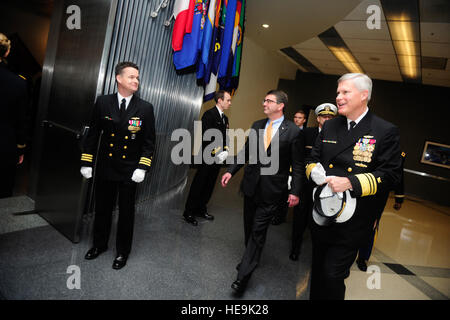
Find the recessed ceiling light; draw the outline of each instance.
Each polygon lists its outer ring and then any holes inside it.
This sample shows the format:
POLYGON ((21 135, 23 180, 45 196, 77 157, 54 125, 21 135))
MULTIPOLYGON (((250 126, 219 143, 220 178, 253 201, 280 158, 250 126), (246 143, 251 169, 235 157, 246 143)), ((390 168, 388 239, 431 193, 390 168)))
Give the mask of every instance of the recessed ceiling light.
POLYGON ((265 28, 269 28, 269 25, 267 24, 262 24, 262 27, 265 28))

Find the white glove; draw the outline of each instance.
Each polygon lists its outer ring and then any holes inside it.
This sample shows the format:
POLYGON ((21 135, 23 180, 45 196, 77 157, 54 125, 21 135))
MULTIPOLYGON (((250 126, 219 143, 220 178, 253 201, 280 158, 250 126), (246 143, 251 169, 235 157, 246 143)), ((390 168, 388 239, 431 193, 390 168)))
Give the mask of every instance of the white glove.
POLYGON ((219 161, 218 163, 221 164, 225 161, 228 156, 228 151, 223 151, 221 152, 216 156, 219 161))
POLYGON ((144 180, 146 171, 142 169, 135 169, 135 171, 134 171, 131 179, 133 179, 131 180, 137 183, 141 183, 144 180))
POLYGON ((292 177, 293 176, 289 175, 288 180, 288 190, 292 189, 291 188, 291 185, 292 177))
POLYGON ((310 174, 311 178, 317 185, 321 185, 325 183, 326 175, 326 173, 323 167, 320 163, 317 163, 315 167, 312 169, 310 174))
POLYGON ((80 172, 83 177, 87 179, 90 179, 92 176, 92 167, 83 166, 82 168, 81 166, 80 172))

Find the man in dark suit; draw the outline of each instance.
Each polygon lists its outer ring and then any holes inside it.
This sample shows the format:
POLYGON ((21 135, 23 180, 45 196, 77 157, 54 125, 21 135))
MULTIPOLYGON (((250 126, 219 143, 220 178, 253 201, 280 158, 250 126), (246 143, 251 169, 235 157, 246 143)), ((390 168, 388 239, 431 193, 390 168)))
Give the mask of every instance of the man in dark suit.
MULTIPOLYGON (((305 181, 305 187, 300 196, 300 201, 299 205, 295 206, 293 210, 292 239, 291 251, 289 257, 292 261, 297 261, 302 245, 303 235, 307 225, 308 218, 311 214, 313 201, 312 200, 313 183, 305 181)), ((317 119, 318 127, 310 127, 304 128, 305 140, 305 160, 309 157, 313 146, 318 135, 321 130, 324 123, 328 120, 334 118, 337 114, 337 107, 330 103, 324 103, 315 108, 315 112, 317 119)))
POLYGON ((238 267, 238 274, 237 279, 232 285, 232 289, 239 293, 244 292, 251 275, 259 262, 270 222, 282 203, 287 201, 290 208, 298 204, 304 172, 304 158, 302 150, 304 150, 304 139, 302 131, 291 121, 284 118, 283 111, 288 102, 287 94, 280 90, 270 90, 263 101, 264 111, 267 118, 254 122, 249 136, 244 147, 237 156, 222 177, 222 187, 226 186, 233 175, 248 162, 241 185, 241 190, 244 196, 244 215, 245 251, 242 259, 238 267), (291 189, 287 197, 288 178, 291 165, 292 167, 292 176, 291 189))
POLYGON ((209 164, 203 159, 197 170, 191 185, 189 194, 187 199, 183 216, 186 221, 196 227, 198 223, 195 217, 198 216, 208 220, 213 220, 215 217, 207 212, 207 205, 212 195, 221 165, 228 155, 228 144, 226 131, 229 127, 228 117, 224 113, 231 105, 231 97, 229 92, 222 90, 218 90, 215 94, 216 105, 205 112, 202 117, 202 137, 207 130, 214 129, 220 131, 220 138, 211 142, 202 140, 202 154, 207 147, 212 149, 211 156, 214 157, 214 162, 209 164))
POLYGON ((27 86, 25 78, 10 71, 6 63, 6 58, 9 54, 11 45, 10 41, 4 34, 0 33, 0 93, 2 101, 0 104, 0 150, 1 154, 0 159, 0 198, 3 198, 12 196, 15 179, 16 167, 23 162, 26 136, 26 112, 28 100, 27 86))
POLYGON ((367 105, 371 95, 372 81, 367 75, 356 73, 344 74, 338 81, 337 96, 336 100, 339 114, 343 116, 329 120, 325 123, 312 150, 306 173, 317 185, 327 184, 333 193, 350 194, 354 204, 353 215, 347 216, 345 222, 336 218, 328 225, 321 225, 316 219, 311 223, 313 246, 313 256, 310 295, 310 299, 344 299, 345 295, 344 279, 348 277, 351 266, 355 260, 359 248, 366 243, 371 235, 379 213, 379 207, 386 190, 390 190, 400 180, 399 131, 397 127, 370 112, 367 105))
POLYGON ((152 105, 136 96, 139 84, 139 69, 137 65, 131 62, 122 62, 117 65, 115 70, 118 92, 110 95, 99 96, 94 107, 89 130, 82 152, 81 160, 82 164, 81 173, 87 179, 91 178, 93 165, 96 161, 95 205, 94 235, 93 246, 85 255, 86 260, 95 259, 98 255, 107 250, 108 242, 111 228, 112 214, 117 198, 119 199, 119 215, 116 244, 117 255, 113 263, 113 269, 120 269, 125 266, 132 244, 134 224, 136 185, 144 180, 146 172, 150 169, 155 147, 155 119, 152 105), (97 162, 94 158, 99 139, 101 139, 97 162))

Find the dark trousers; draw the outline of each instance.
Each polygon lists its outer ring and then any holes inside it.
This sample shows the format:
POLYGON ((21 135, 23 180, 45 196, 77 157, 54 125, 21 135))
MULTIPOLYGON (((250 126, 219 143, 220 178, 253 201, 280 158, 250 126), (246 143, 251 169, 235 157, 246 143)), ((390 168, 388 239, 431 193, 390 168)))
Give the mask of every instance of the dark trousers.
POLYGON ((256 267, 258 265, 266 238, 268 228, 272 219, 278 210, 279 204, 273 204, 265 203, 256 197, 250 197, 244 196, 244 224, 245 242, 246 246, 244 254, 240 264, 237 278, 240 280, 248 279, 256 267))
POLYGON ((375 236, 378 231, 379 225, 379 220, 377 220, 376 228, 372 231, 372 233, 369 238, 365 246, 359 248, 358 255, 358 259, 362 259, 363 260, 368 261, 371 255, 375 239, 375 236))
POLYGON ((344 300, 345 296, 345 286, 344 279, 348 277, 350 273, 350 268, 355 260, 357 254, 358 248, 350 247, 323 242, 319 239, 313 236, 313 246, 312 269, 311 275, 310 298, 312 300, 344 300))
POLYGON ((293 212, 292 235, 291 253, 299 254, 302 245, 303 235, 309 221, 309 217, 312 213, 312 207, 313 203, 312 198, 312 189, 306 184, 305 190, 301 192, 300 199, 300 203, 294 207, 293 212))
POLYGON ((106 248, 107 247, 110 234, 112 221, 112 214, 118 196, 119 210, 119 216, 117 228, 116 245, 117 254, 121 254, 128 255, 131 250, 133 235, 135 211, 135 198, 137 185, 134 181, 121 182, 98 179, 96 183, 96 191, 95 195, 96 205, 96 211, 94 223, 94 247, 106 248))
POLYGON ((220 169, 220 165, 216 164, 207 165, 203 164, 199 166, 196 172, 190 188, 189 194, 186 202, 184 214, 189 215, 198 215, 203 214, 207 212, 207 205, 212 195, 216 182, 220 169))
POLYGON ((12 197, 13 193, 13 189, 15 180, 17 166, 14 162, 12 165, 9 161, 9 163, 4 163, 0 161, 0 198, 12 197))

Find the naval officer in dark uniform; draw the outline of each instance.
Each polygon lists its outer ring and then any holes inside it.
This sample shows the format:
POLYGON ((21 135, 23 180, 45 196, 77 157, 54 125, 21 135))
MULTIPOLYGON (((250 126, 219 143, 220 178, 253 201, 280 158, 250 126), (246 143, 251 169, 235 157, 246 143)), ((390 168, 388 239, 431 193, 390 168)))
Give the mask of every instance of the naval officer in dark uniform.
POLYGON ((214 163, 209 164, 204 161, 202 156, 202 163, 198 167, 190 188, 183 215, 184 219, 190 224, 197 226, 198 222, 195 217, 201 217, 208 220, 213 220, 214 216, 208 213, 207 209, 207 205, 212 195, 214 189, 221 165, 228 156, 228 141, 226 131, 229 127, 228 117, 224 113, 231 105, 231 96, 229 92, 222 90, 218 90, 215 94, 214 98, 217 104, 214 107, 204 112, 201 120, 202 124, 202 136, 208 129, 215 129, 220 131, 220 138, 211 142, 202 140, 202 155, 206 147, 211 148, 211 155, 214 159, 214 163))
MULTIPOLYGON (((294 207, 293 212, 292 235, 291 251, 289 257, 292 261, 297 261, 301 250, 304 232, 307 226, 308 221, 311 214, 313 201, 312 200, 313 183, 309 181, 304 182, 305 187, 300 196, 300 201, 298 205, 294 207)), ((324 122, 337 116, 337 107, 330 103, 324 103, 316 107, 315 112, 317 119, 318 127, 307 127, 303 129, 305 140, 305 159, 309 158, 312 148, 319 133, 322 129, 324 122)))
POLYGON ((115 71, 118 93, 98 97, 93 112, 88 133, 81 157, 82 166, 81 173, 86 178, 92 178, 92 167, 95 162, 96 149, 101 135, 100 148, 98 154, 96 173, 95 194, 95 213, 93 246, 84 257, 89 260, 94 259, 107 249, 111 227, 112 213, 118 197, 119 213, 116 244, 117 255, 113 263, 113 269, 120 269, 124 267, 131 250, 133 234, 135 209, 136 185, 144 180, 146 172, 150 169, 155 148, 155 123, 153 106, 135 95, 139 86, 139 69, 137 65, 131 62, 121 62, 116 67, 115 71))
POLYGON ((324 125, 311 152, 311 158, 306 170, 307 177, 312 179, 317 184, 329 187, 334 194, 349 194, 350 199, 346 203, 354 202, 354 206, 350 214, 343 219, 338 215, 327 225, 321 225, 318 218, 311 223, 313 246, 313 254, 310 299, 335 299, 342 300, 346 297, 344 279, 349 276, 351 266, 355 260, 359 248, 366 243, 371 236, 378 217, 380 204, 383 200, 386 190, 390 190, 399 182, 401 165, 398 127, 378 117, 369 110, 367 104, 370 99, 372 87, 372 81, 367 75, 356 73, 342 75, 338 82, 336 102, 340 116, 327 121, 324 125))

